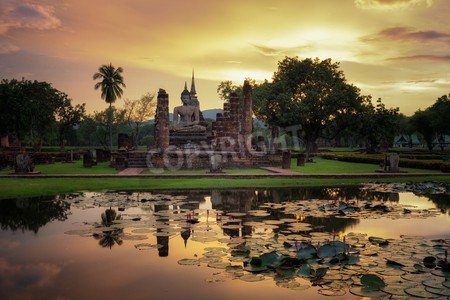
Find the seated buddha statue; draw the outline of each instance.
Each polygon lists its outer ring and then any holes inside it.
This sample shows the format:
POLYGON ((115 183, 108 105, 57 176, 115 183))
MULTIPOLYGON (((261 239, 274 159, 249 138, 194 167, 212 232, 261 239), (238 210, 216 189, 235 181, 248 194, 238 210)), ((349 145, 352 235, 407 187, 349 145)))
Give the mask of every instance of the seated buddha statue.
POLYGON ((179 132, 188 131, 205 131, 207 127, 199 125, 200 121, 200 113, 199 109, 198 104, 192 103, 189 91, 185 88, 181 94, 182 105, 174 108, 173 113, 173 123, 169 130, 174 131, 181 131, 179 132))

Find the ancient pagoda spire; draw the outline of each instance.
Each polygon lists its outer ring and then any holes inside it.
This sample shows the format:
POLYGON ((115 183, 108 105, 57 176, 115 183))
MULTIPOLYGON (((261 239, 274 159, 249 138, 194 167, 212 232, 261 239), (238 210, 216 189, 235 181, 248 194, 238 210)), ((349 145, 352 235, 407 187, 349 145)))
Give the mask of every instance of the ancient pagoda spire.
POLYGON ((195 96, 196 94, 195 82, 194 75, 194 71, 193 69, 192 74, 191 87, 190 92, 191 96, 195 96))

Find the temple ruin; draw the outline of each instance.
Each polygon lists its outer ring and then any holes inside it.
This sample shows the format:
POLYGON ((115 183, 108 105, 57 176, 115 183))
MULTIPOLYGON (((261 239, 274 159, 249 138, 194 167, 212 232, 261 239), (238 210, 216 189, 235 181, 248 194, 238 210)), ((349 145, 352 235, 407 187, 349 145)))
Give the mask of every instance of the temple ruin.
POLYGON ((146 167, 153 168, 178 169, 209 169, 213 172, 220 172, 223 168, 238 167, 279 167, 282 163, 282 154, 271 147, 272 141, 256 139, 253 136, 252 88, 246 80, 243 87, 243 97, 241 101, 236 93, 231 93, 229 100, 223 104, 223 112, 217 114, 216 119, 209 128, 206 123, 200 110, 200 105, 196 92, 193 73, 190 92, 188 91, 186 82, 180 98, 183 104, 174 108, 172 122, 169 118, 169 96, 164 89, 158 90, 155 120, 155 145, 145 154, 136 152, 128 154, 127 167, 142 167, 144 158, 146 167), (265 147, 256 146, 262 142, 265 147))

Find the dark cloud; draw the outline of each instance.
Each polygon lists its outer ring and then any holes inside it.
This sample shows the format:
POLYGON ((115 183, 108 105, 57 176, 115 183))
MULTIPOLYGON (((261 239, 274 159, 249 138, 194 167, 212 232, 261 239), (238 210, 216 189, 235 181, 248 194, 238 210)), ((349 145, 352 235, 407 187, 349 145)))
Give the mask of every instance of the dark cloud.
POLYGON ((22 28, 42 30, 54 29, 61 26, 61 20, 55 15, 54 8, 51 6, 27 3, 21 3, 21 1, 14 1, 9 3, 1 10, 0 17, 0 34, 5 33, 9 30, 22 28))
POLYGON ((402 41, 406 40, 422 42, 433 41, 440 41, 438 40, 446 41, 450 41, 450 34, 448 33, 431 30, 423 31, 418 31, 413 28, 405 27, 393 27, 382 30, 378 33, 373 35, 369 35, 361 38, 362 41, 382 41, 387 40, 402 41))
POLYGON ((405 56, 390 58, 387 60, 396 61, 427 61, 446 62, 450 62, 450 55, 414 55, 412 56, 405 56))

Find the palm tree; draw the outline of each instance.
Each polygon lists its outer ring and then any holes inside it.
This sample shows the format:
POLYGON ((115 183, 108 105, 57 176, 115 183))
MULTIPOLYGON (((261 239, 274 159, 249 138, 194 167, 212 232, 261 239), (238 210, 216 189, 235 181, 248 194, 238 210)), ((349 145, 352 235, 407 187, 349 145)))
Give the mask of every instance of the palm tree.
POLYGON ((109 124, 110 146, 110 150, 112 153, 112 105, 116 100, 116 99, 121 97, 123 93, 122 87, 126 87, 123 81, 123 78, 121 74, 123 71, 122 67, 118 67, 117 70, 111 63, 108 65, 103 65, 99 67, 98 71, 93 76, 93 80, 101 79, 101 81, 97 82, 94 87, 96 90, 101 88, 101 98, 105 100, 106 103, 109 103, 109 124))

